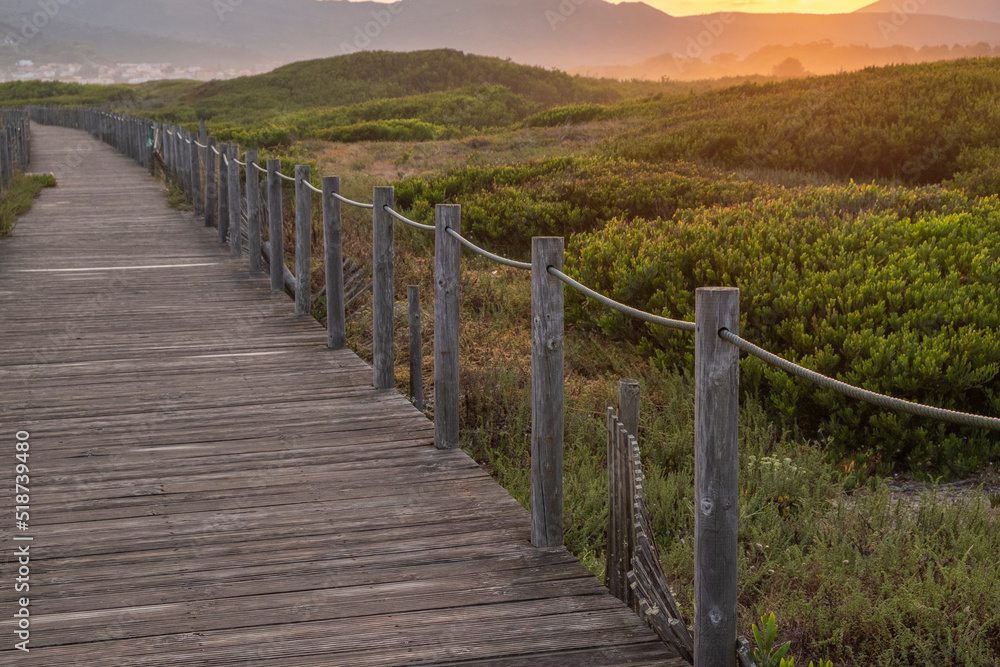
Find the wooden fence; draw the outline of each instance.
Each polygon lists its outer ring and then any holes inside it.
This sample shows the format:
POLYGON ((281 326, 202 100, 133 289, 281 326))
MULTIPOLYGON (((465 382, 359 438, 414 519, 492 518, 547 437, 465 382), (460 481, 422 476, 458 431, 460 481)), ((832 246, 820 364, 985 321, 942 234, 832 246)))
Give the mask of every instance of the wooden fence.
POLYGON ((5 109, 0 111, 0 168, 0 193, 10 187, 11 179, 15 171, 26 171, 31 161, 30 146, 30 120, 27 112, 23 110, 5 109))
MULTIPOLYGON (((313 187, 308 166, 296 165, 294 177, 282 173, 280 160, 268 159, 266 168, 259 166, 257 154, 250 150, 241 163, 237 148, 207 135, 203 123, 197 133, 136 118, 88 108, 31 107, 33 121, 85 130, 154 172, 161 164, 168 179, 178 185, 206 226, 217 227, 219 243, 228 243, 234 258, 249 247, 249 272, 261 273, 260 255, 265 252, 273 292, 288 290, 295 295, 295 315, 306 316, 311 310, 310 264, 313 194, 321 194, 326 273, 328 347, 336 349, 346 346, 344 281, 341 230, 341 208, 344 203, 373 210, 373 384, 376 389, 394 389, 394 283, 393 274, 394 188, 374 187, 372 204, 353 202, 340 195, 340 178, 324 177, 321 188, 313 187), (283 180, 295 184, 295 272, 283 265, 283 180), (261 240, 266 217, 268 242, 261 240)), ((666 625, 664 636, 699 667, 736 666, 736 548, 737 494, 736 423, 738 388, 738 350, 717 342, 719 327, 737 328, 738 289, 707 288, 698 291, 699 328, 696 357, 699 404, 696 408, 696 529, 695 636, 692 641, 675 606, 667 613, 657 600, 672 600, 658 565, 647 514, 639 509, 635 558, 641 559, 642 569, 628 568, 617 576, 635 580, 635 609, 655 627, 666 625)), ((563 520, 564 336, 564 282, 551 271, 562 271, 564 248, 562 237, 533 238, 531 270, 532 328, 531 542, 538 548, 562 547, 563 520)), ((435 213, 434 374, 435 447, 448 450, 459 446, 459 314, 460 250, 471 243, 461 237, 461 206, 438 205, 435 213)), ((634 447, 626 459, 634 482, 641 475, 634 447)))
MULTIPOLYGON (((620 388, 619 415, 609 414, 609 471, 608 586, 698 667, 732 667, 749 664, 745 642, 737 638, 738 479, 737 436, 740 350, 756 356, 792 374, 880 407, 1000 431, 1000 419, 917 405, 850 386, 782 360, 739 337, 739 289, 712 287, 696 289, 695 323, 680 322, 636 310, 590 290, 563 273, 563 238, 534 237, 530 265, 489 254, 461 236, 461 207, 438 205, 433 226, 416 223, 396 213, 393 187, 375 187, 371 204, 350 201, 340 194, 340 178, 324 177, 320 189, 312 185, 309 167, 298 165, 293 176, 281 173, 281 162, 271 158, 263 168, 252 150, 240 163, 238 149, 208 136, 203 122, 197 133, 95 109, 30 108, 33 121, 84 129, 154 171, 161 162, 169 180, 178 184, 206 226, 217 228, 220 243, 228 243, 234 258, 248 248, 250 274, 262 272, 261 254, 266 255, 272 291, 293 293, 298 317, 311 312, 310 277, 313 194, 321 195, 326 276, 328 346, 336 350, 345 346, 345 285, 341 233, 341 206, 348 205, 373 210, 373 385, 380 390, 394 388, 394 312, 393 231, 396 220, 435 234, 434 319, 434 445, 445 450, 459 445, 459 302, 460 250, 463 245, 497 262, 531 271, 532 334, 531 541, 538 549, 562 546, 563 521, 564 335, 564 290, 567 285, 600 302, 647 322, 682 329, 695 334, 695 525, 694 638, 689 635, 661 571, 645 504, 638 444, 638 387, 626 381, 620 388), (295 183, 295 273, 283 265, 283 180, 295 183), (241 188, 241 167, 245 169, 247 187, 241 188), (265 224, 269 241, 261 241, 265 224)), ((411 317, 416 349, 420 317, 411 317)))

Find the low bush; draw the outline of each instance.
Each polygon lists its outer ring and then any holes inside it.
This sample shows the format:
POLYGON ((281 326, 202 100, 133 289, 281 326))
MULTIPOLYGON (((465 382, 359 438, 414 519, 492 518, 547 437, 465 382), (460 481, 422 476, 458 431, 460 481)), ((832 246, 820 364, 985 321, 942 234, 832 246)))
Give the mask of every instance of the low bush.
POLYGON ((344 126, 328 128, 314 133, 315 138, 328 141, 343 142, 384 141, 429 141, 449 135, 452 130, 418 120, 406 119, 399 120, 367 121, 344 126))
POLYGON ((665 168, 642 162, 609 158, 587 158, 569 157, 543 160, 512 166, 490 167, 465 167, 432 179, 410 178, 396 184, 397 204, 420 215, 429 215, 437 203, 460 203, 463 207, 463 229, 475 238, 498 249, 525 256, 530 252, 530 239, 534 236, 582 232, 597 229, 615 217, 645 217, 670 216, 680 209, 746 202, 770 190, 769 186, 735 180, 722 173, 688 164, 673 164, 665 168))
MULTIPOLYGON (((622 302, 671 317, 693 321, 695 288, 716 285, 740 287, 743 335, 767 349, 819 372, 871 390, 922 403, 985 414, 1000 412, 1000 315, 995 308, 1000 290, 1000 200, 976 199, 938 188, 911 189, 853 185, 842 188, 806 188, 729 207, 680 211, 668 220, 617 219, 600 230, 573 238, 567 264, 578 279, 622 302)), ((754 358, 742 360, 744 385, 769 395, 771 410, 810 432, 828 435, 834 455, 863 458, 884 473, 896 466, 957 476, 974 470, 986 457, 1000 454, 996 435, 879 410, 794 379, 754 358)), ((574 316, 613 335, 627 337, 666 366, 690 367, 694 341, 690 335, 633 322, 594 304, 575 300, 574 316)))

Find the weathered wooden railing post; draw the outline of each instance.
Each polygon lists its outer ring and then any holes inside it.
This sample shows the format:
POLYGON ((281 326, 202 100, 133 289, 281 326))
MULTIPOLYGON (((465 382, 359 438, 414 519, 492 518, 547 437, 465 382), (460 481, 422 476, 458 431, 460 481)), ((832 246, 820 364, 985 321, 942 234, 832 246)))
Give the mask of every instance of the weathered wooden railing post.
MULTIPOLYGON (((161 148, 164 165, 164 173, 166 182, 169 183, 173 176, 172 171, 171 155, 172 151, 171 138, 168 133, 169 129, 168 124, 160 124, 160 130, 162 137, 162 144, 161 148)), ((113 118, 107 117, 108 137, 106 141, 109 145, 116 147, 116 124, 113 118)))
POLYGON ((251 275, 260 275, 263 271, 260 197, 260 179, 257 167, 258 161, 258 152, 249 150, 246 153, 245 163, 246 195, 248 226, 248 239, 249 269, 251 275))
POLYGON ((220 243, 227 243, 230 219, 228 187, 229 179, 228 170, 230 169, 229 160, 230 147, 228 143, 224 143, 219 146, 219 162, 217 191, 218 207, 217 215, 218 225, 218 238, 220 243))
POLYGON ((186 203, 193 204, 194 194, 192 179, 191 162, 191 157, 190 157, 192 146, 188 141, 191 137, 191 133, 183 130, 180 137, 180 143, 181 149, 180 153, 182 178, 182 185, 185 195, 186 203))
MULTIPOLYGON (((155 151, 155 126, 148 121, 143 122, 144 133, 145 166, 149 169, 150 175, 156 176, 155 151)), ((91 120, 91 131, 95 138, 99 136, 99 126, 93 117, 91 120)))
POLYGON ((340 193, 340 177, 323 177, 322 182, 322 203, 324 234, 324 239, 328 348, 336 350, 343 349, 346 345, 346 314, 344 288, 343 266, 341 202, 333 196, 340 193))
POLYGON ((374 187, 373 198, 373 347, 374 385, 375 389, 390 389, 394 386, 394 220, 384 207, 394 207, 394 187, 374 187))
POLYGON ((9 138, 9 133, 8 128, 4 127, 0 132, 0 181, 5 189, 10 187, 10 177, 12 166, 10 163, 8 146, 9 138))
POLYGON ((695 390, 695 662, 696 667, 734 667, 736 660, 737 584, 738 468, 739 352, 736 347, 721 339, 717 333, 724 328, 738 334, 739 320, 739 290, 735 288, 708 287, 696 289, 695 390))
POLYGON ((461 246, 458 240, 447 233, 448 227, 461 234, 461 207, 457 205, 436 205, 434 324, 434 408, 435 446, 440 449, 456 449, 459 445, 459 336, 460 254, 461 246))
POLYGON ((410 393, 417 410, 423 411, 422 345, 423 341, 421 319, 420 289, 418 285, 409 285, 407 289, 408 304, 409 352, 410 393))
POLYGON ((192 141, 190 148, 191 179, 193 191, 194 214, 197 216, 202 216, 204 203, 202 192, 202 185, 200 161, 200 149, 196 143, 197 139, 196 135, 191 134, 192 141))
MULTIPOLYGON (((628 518, 633 515, 632 507, 628 506, 628 457, 623 455, 620 433, 609 431, 608 448, 609 504, 609 541, 606 572, 609 586, 613 594, 635 610, 639 605, 629 585, 626 575, 631 566, 635 548, 632 521, 628 518)), ((638 380, 620 379, 618 386, 618 404, 617 417, 620 427, 633 437, 638 438, 640 386, 638 380)))
POLYGON ((232 257, 240 257, 242 253, 242 224, 241 185, 240 180, 241 168, 237 162, 239 154, 239 148, 234 146, 230 148, 230 165, 228 171, 228 181, 227 192, 229 199, 229 212, 230 218, 229 231, 230 253, 232 257))
POLYGON ((296 285, 295 304, 295 313, 300 316, 309 315, 311 311, 311 255, 312 233, 312 192, 305 185, 311 181, 311 168, 307 165, 295 165, 295 189, 296 205, 295 228, 295 281, 296 285))
POLYGON ((206 144, 208 147, 205 151, 206 175, 206 199, 204 215, 206 227, 213 227, 216 223, 217 208, 218 204, 217 199, 217 157, 213 149, 217 143, 215 137, 209 137, 206 144))
POLYGON ((271 293, 279 293, 284 291, 284 258, 283 241, 282 182, 280 177, 281 159, 267 159, 267 178, 269 242, 269 256, 271 287, 271 293))
POLYGON ((532 401, 531 476, 532 544, 539 549, 562 546, 563 516, 564 363, 564 284, 548 272, 548 267, 563 270, 564 239, 559 237, 537 237, 532 239, 531 295, 532 301, 532 401))

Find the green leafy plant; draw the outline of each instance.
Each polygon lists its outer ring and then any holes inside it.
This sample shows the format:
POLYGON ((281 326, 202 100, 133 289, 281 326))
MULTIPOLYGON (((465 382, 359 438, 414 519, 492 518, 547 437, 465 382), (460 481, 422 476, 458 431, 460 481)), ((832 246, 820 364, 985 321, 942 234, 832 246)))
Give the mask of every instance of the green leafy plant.
POLYGON ((777 632, 777 625, 775 616, 773 612, 766 616, 761 616, 759 628, 757 624, 752 625, 752 631, 756 645, 751 651, 751 657, 756 667, 783 667, 790 666, 791 662, 787 662, 784 658, 792 646, 790 641, 779 647, 775 647, 777 632))

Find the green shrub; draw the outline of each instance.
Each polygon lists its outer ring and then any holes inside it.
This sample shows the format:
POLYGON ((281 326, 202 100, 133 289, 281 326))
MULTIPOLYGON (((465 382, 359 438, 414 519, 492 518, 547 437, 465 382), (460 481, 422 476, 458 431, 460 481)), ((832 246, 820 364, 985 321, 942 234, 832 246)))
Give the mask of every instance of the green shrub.
POLYGON ((684 208, 732 204, 749 201, 770 189, 766 186, 732 179, 725 174, 687 164, 674 164, 664 168, 641 162, 609 158, 586 158, 569 157, 543 160, 514 166, 462 168, 432 179, 410 178, 396 184, 397 203, 404 209, 412 209, 419 215, 429 215, 432 208, 438 203, 460 203, 463 207, 463 230, 494 248, 525 256, 530 252, 530 240, 533 236, 581 232, 597 229, 615 217, 646 217, 669 216, 684 208))
POLYGON ((402 120, 368 121, 314 132, 315 138, 323 140, 347 143, 351 142, 374 141, 428 141, 440 138, 449 134, 448 128, 434 125, 418 120, 402 120))
MULTIPOLYGON (((1000 207, 997 198, 971 199, 956 192, 930 188, 914 190, 854 185, 842 188, 808 188, 729 207, 679 211, 670 219, 645 220, 617 219, 601 230, 572 239, 567 265, 579 280, 624 303, 674 318, 694 320, 694 289, 714 284, 741 288, 743 335, 768 350, 850 384, 921 403, 986 414, 1000 411, 1000 314, 995 307, 1000 295, 1000 207)), ((835 454, 861 456, 884 473, 901 464, 913 470, 960 474, 976 468, 984 456, 1000 454, 995 435, 879 410, 794 379, 754 358, 742 360, 744 386, 767 392, 772 410, 812 432, 830 435, 835 454)), ((594 304, 571 300, 579 322, 592 322, 611 335, 628 337, 666 366, 688 367, 693 360, 692 336, 634 322, 594 304)))
POLYGON ((290 128, 271 124, 265 124, 260 126, 250 127, 210 124, 208 130, 210 135, 214 136, 221 142, 235 143, 244 148, 252 148, 261 149, 287 147, 292 143, 292 133, 290 128))
POLYGON ((523 122, 526 127, 549 127, 579 124, 604 119, 610 115, 608 107, 602 105, 588 104, 565 106, 552 108, 530 117, 523 122))
POLYGON ((726 168, 761 167, 781 170, 819 172, 842 178, 869 179, 899 179, 908 183, 933 184, 951 178, 960 171, 959 156, 964 150, 1000 146, 996 128, 1000 120, 1000 70, 997 59, 976 59, 870 69, 858 72, 760 85, 748 84, 703 94, 663 99, 655 119, 607 142, 603 149, 607 154, 649 161, 705 159, 726 168))

